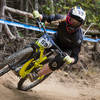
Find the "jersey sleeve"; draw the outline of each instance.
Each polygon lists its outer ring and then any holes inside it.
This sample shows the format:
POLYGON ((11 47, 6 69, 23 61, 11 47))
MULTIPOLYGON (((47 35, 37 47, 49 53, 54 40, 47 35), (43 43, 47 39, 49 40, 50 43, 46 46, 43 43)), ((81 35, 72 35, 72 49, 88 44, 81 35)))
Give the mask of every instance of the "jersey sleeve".
POLYGON ((71 57, 73 57, 75 60, 74 64, 77 63, 79 54, 81 49, 81 44, 80 46, 73 48, 72 52, 71 57))
POLYGON ((46 21, 50 23, 52 21, 56 21, 56 20, 65 18, 66 16, 59 14, 54 14, 50 15, 49 16, 47 15, 42 15, 43 17, 42 21, 44 21, 42 22, 46 21))

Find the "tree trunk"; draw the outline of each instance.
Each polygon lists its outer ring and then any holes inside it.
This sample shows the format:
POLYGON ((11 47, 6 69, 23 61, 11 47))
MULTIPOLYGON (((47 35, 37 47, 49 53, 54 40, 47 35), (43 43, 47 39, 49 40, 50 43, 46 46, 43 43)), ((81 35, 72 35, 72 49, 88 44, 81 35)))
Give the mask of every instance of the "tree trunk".
POLYGON ((38 0, 35 0, 35 10, 38 10, 38 0))
POLYGON ((11 40, 13 39, 17 39, 16 38, 11 32, 8 26, 9 25, 7 25, 6 24, 4 28, 6 33, 11 40))
MULTIPOLYGON (((5 9, 4 9, 6 2, 6 0, 0 0, 0 19, 4 19, 4 15, 5 9)), ((0 32, 2 32, 2 24, 0 24, 0 32)))
POLYGON ((6 10, 10 12, 15 13, 20 15, 30 17, 28 18, 33 18, 33 17, 32 13, 30 13, 16 9, 12 8, 6 6, 5 9, 6 10))
MULTIPOLYGON (((24 10, 24 3, 23 5, 24 1, 22 0, 20 0, 20 10, 24 10)), ((26 1, 27 3, 27 0, 26 1)))
MULTIPOLYGON (((13 36, 15 38, 16 36, 17 39, 21 39, 21 37, 20 37, 18 32, 17 27, 13 26, 13 33, 15 36, 15 37, 12 35, 11 34, 10 37, 12 40, 11 36, 13 36)), ((8 11, 8 16, 9 16, 11 21, 14 21, 10 13, 8 11)))
POLYGON ((50 0, 50 3, 51 13, 54 14, 54 4, 53 0, 50 0))
MULTIPOLYGON (((26 11, 27 13, 29 9, 29 5, 28 0, 26 2, 26 11)), ((28 23, 28 17, 26 15, 25 22, 28 23)), ((30 33, 28 32, 30 31, 26 29, 26 34, 30 33)))

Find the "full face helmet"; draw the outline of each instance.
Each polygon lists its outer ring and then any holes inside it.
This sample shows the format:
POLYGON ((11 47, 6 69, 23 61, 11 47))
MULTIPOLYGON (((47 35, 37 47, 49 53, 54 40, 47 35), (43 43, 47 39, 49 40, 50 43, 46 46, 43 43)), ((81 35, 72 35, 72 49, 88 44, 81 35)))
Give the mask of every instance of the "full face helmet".
POLYGON ((83 23, 84 25, 85 17, 86 19, 86 14, 84 10, 80 7, 78 6, 76 6, 70 9, 66 18, 66 29, 68 33, 72 33, 76 31, 75 30, 79 28, 83 23))

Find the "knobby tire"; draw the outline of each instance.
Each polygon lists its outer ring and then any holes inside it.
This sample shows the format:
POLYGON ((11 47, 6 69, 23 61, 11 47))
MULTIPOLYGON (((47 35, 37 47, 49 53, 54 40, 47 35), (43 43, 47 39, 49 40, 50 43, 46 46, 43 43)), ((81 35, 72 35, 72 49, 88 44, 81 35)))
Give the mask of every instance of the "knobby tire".
POLYGON ((24 91, 26 91, 36 86, 46 79, 51 73, 50 74, 43 76, 45 77, 41 79, 37 79, 35 80, 30 84, 26 86, 23 86, 24 83, 27 79, 27 77, 23 78, 20 79, 18 83, 18 89, 24 91))
POLYGON ((15 63, 17 64, 21 59, 27 55, 31 54, 33 52, 33 48, 32 47, 28 47, 26 48, 21 50, 13 54, 6 59, 4 61, 1 65, 0 63, 0 76, 1 76, 8 72, 8 70, 9 72, 11 68, 9 66, 5 66, 11 64, 12 66, 14 62, 15 65, 15 63), (17 59, 19 60, 16 62, 15 61, 17 59))

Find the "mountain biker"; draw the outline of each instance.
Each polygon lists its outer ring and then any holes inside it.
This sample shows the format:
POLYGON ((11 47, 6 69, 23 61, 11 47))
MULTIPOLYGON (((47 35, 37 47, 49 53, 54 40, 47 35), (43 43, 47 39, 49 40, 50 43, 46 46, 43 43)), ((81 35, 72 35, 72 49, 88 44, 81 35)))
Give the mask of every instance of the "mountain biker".
POLYGON ((58 27, 57 28, 57 32, 54 36, 54 38, 53 38, 55 42, 60 48, 64 52, 68 54, 69 55, 67 55, 63 58, 64 57, 57 56, 50 61, 50 63, 44 65, 43 69, 39 71, 37 75, 42 76, 40 75, 45 75, 60 68, 63 64, 65 61, 68 64, 73 64, 77 63, 78 59, 79 51, 80 53, 81 46, 83 39, 83 33, 81 29, 81 25, 84 24, 86 16, 86 14, 84 10, 80 7, 78 6, 74 6, 76 7, 72 7, 69 11, 67 15, 67 16, 60 15, 60 14, 51 15, 47 16, 49 15, 43 15, 39 13, 39 12, 35 10, 34 12, 33 10, 33 14, 34 18, 38 18, 42 21, 44 22, 47 21, 48 23, 52 23, 50 22, 55 21, 59 19, 63 19, 63 21, 59 23, 58 27), (54 64, 55 63, 57 64, 54 64))

